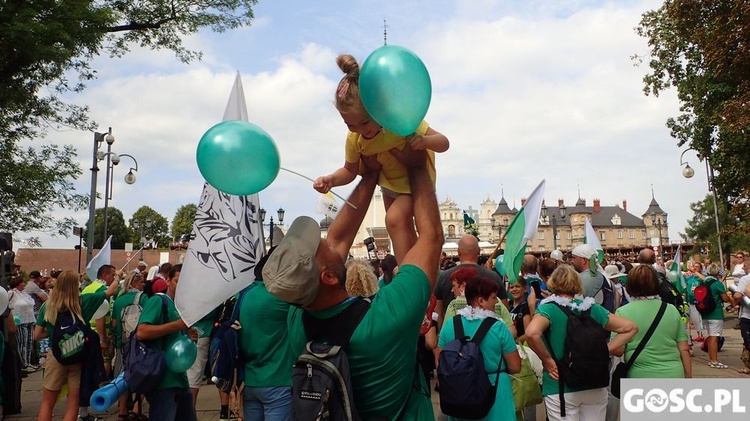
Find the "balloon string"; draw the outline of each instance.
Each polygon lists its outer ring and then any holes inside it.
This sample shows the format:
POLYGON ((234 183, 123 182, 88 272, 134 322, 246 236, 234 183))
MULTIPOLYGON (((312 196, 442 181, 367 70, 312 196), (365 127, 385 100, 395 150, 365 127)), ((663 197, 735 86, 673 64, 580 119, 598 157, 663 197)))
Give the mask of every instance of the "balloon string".
MULTIPOLYGON (((283 167, 280 167, 280 169, 291 173, 297 175, 314 183, 315 183, 315 180, 311 179, 311 178, 299 173, 292 170, 287 169, 283 167)), ((336 193, 331 190, 330 193, 344 201, 344 202, 350 206, 355 209, 357 209, 357 207, 343 197, 336 193)))

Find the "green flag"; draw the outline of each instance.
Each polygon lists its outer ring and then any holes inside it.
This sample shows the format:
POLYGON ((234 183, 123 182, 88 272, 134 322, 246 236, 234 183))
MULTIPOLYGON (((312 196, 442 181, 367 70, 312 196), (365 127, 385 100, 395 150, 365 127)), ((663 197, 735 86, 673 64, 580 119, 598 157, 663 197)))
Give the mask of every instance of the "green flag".
POLYGON ((506 245, 502 264, 508 276, 508 280, 512 284, 516 283, 520 270, 528 241, 534 238, 537 232, 545 183, 544 178, 530 195, 524 205, 516 215, 506 231, 505 243, 506 245))

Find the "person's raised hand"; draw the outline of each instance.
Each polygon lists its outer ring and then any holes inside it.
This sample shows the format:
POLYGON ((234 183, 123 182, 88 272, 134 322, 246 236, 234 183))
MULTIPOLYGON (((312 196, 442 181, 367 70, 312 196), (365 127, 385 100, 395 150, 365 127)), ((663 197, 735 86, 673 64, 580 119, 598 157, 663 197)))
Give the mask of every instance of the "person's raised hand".
POLYGON ((332 187, 332 181, 330 176, 321 176, 316 179, 312 187, 317 191, 324 194, 329 192, 332 187))
POLYGON ((408 144, 412 150, 423 150, 427 149, 426 141, 422 135, 418 133, 414 133, 406 138, 408 144))
POLYGON ((425 164, 426 162, 427 154, 425 150, 414 150, 410 147, 405 147, 400 151, 396 148, 392 148, 389 152, 401 162, 404 166, 409 167, 417 167, 425 164))

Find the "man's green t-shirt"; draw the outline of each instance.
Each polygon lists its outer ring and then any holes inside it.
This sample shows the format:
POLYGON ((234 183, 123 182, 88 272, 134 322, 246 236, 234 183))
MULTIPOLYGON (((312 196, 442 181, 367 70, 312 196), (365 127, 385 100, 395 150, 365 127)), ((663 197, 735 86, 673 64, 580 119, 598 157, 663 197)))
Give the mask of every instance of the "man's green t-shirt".
MULTIPOLYGON (((156 294, 148 299, 142 311, 139 321, 139 325, 144 324, 159 325, 174 321, 181 319, 180 318, 173 301, 167 294, 156 294), (164 300, 168 311, 164 314, 163 309, 164 300)), ((166 368, 163 378, 156 389, 177 388, 189 389, 189 385, 186 372, 176 373, 166 368)), ((175 331, 163 337, 148 341, 143 341, 147 346, 153 350, 166 351, 170 345, 184 333, 179 331, 175 331)))
POLYGON ((212 310, 212 311, 196 322, 191 327, 195 328, 198 332, 200 338, 206 338, 210 337, 214 322, 217 313, 217 309, 212 310))
POLYGON ((722 320, 724 319, 722 294, 726 294, 727 291, 723 283, 715 278, 707 277, 703 284, 706 284, 712 280, 710 287, 710 291, 715 301, 716 305, 715 309, 711 312, 707 314, 701 314, 703 320, 722 320))
MULTIPOLYGON (((554 302, 546 302, 536 308, 536 313, 541 315, 549 320, 550 325, 548 331, 542 336, 548 351, 557 359, 561 358, 564 353, 565 341, 567 334, 567 316, 554 302), (551 341, 551 350, 548 340, 551 341)), ((544 396, 551 395, 557 395, 559 392, 559 385, 558 381, 551 378, 546 370, 543 375, 543 380, 542 393, 544 396)), ((591 318, 604 327, 608 323, 609 313, 604 307, 597 304, 592 304, 590 314, 591 318)), ((567 307, 576 314, 580 314, 581 300, 573 299, 567 307), (576 309, 570 306, 576 304, 576 309)), ((565 393, 579 391, 588 389, 571 388, 566 385, 564 388, 565 393)))
MULTIPOLYGON (((627 377, 638 378, 679 378, 684 377, 684 370, 677 344, 688 339, 680 314, 673 305, 668 305, 664 314, 652 336, 633 364, 627 377)), ((625 346, 625 362, 630 359, 652 324, 663 301, 657 300, 633 300, 628 304, 616 310, 616 314, 632 321, 638 326, 638 332, 625 346)))
MULTIPOLYGON (((430 287, 426 274, 414 265, 402 265, 391 283, 373 296, 371 306, 354 332, 346 350, 353 384, 355 405, 362 419, 394 419, 435 421, 429 390, 417 365, 417 340, 429 299, 430 287)), ((310 312, 315 317, 323 319, 335 316, 355 301, 348 300, 336 306, 319 312, 310 312)), ((301 316, 297 322, 301 324, 301 316)))
POLYGON ((288 325, 288 320, 290 313, 290 304, 280 300, 268 292, 262 281, 255 281, 244 294, 240 307, 239 316, 239 322, 242 327, 239 333, 239 347, 245 359, 245 387, 274 387, 291 386, 293 364, 301 353, 305 343, 304 332, 300 324, 293 328, 288 325))
MULTIPOLYGON (((106 296, 104 291, 94 293, 81 295, 81 309, 83 320, 90 320, 93 315, 105 300, 106 296)), ((48 337, 51 338, 55 325, 45 320, 47 301, 40 308, 35 325, 43 327, 47 330, 48 337)))

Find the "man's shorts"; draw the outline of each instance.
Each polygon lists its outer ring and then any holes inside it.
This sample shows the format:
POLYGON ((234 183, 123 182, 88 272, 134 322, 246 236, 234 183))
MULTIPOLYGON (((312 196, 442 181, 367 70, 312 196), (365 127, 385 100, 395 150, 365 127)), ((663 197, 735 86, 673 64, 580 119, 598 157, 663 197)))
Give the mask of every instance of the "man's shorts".
POLYGON ((43 388, 52 391, 60 391, 63 386, 67 384, 69 389, 80 388, 81 372, 81 364, 65 365, 60 364, 55 358, 52 352, 48 352, 44 367, 44 375, 42 384, 43 388))
POLYGON ((206 364, 208 358, 210 338, 206 337, 204 338, 199 338, 197 342, 197 350, 198 348, 196 359, 193 365, 187 370, 187 375, 190 388, 200 388, 203 382, 204 372, 206 364))
POLYGON ((724 320, 709 320, 703 319, 703 323, 704 331, 707 332, 707 336, 714 336, 718 337, 722 335, 723 330, 723 326, 724 320))

